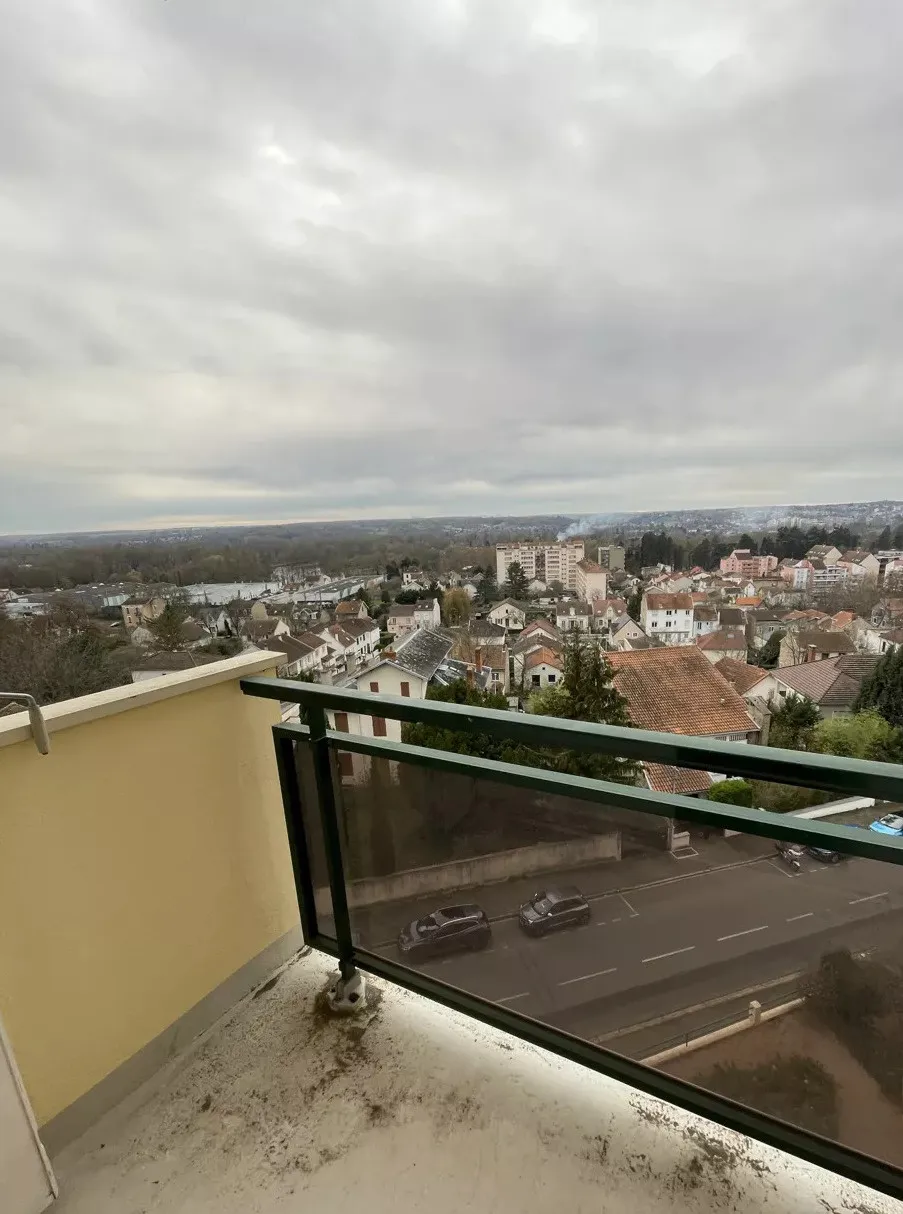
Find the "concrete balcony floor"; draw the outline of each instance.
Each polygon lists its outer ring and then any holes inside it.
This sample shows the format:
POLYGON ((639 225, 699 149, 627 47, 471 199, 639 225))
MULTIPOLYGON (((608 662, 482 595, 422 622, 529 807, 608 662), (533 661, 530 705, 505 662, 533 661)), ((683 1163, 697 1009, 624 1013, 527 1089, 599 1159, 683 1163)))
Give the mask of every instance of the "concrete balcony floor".
POLYGON ((318 996, 334 966, 328 957, 315 953, 297 958, 131 1097, 53 1160, 61 1187, 58 1214, 283 1214, 321 1210, 395 1214, 409 1209, 437 1214, 558 1209, 576 1212, 773 1211, 777 1214, 818 1211, 900 1212, 899 1204, 677 1110, 391 985, 370 980, 371 1004, 359 1019, 339 1020, 320 1010, 318 996))

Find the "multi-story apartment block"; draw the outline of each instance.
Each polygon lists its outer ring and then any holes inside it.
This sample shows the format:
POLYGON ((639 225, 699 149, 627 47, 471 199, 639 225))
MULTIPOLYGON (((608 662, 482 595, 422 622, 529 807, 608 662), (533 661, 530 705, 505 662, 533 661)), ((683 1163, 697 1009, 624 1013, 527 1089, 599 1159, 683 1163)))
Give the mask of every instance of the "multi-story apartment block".
POLYGON ((578 536, 556 542, 532 541, 497 543, 497 581, 500 586, 507 580, 509 566, 515 561, 520 564, 529 580, 537 579, 548 585, 559 580, 566 589, 577 591, 577 565, 585 556, 584 540, 578 536))
POLYGON ((602 568, 610 571, 621 570, 625 569, 625 558, 626 554, 624 546, 612 545, 598 547, 597 558, 599 564, 602 568))
POLYGON ((744 577, 764 577, 777 568, 779 559, 773 555, 756 555, 748 549, 736 549, 728 557, 720 559, 720 573, 725 574, 739 574, 744 577))

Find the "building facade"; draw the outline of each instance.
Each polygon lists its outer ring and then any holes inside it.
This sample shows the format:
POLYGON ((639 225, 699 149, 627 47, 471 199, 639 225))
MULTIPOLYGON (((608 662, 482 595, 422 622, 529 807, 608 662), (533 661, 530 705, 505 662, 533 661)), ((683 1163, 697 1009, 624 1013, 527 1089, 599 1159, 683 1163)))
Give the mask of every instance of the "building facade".
POLYGON ((556 542, 539 542, 521 541, 500 543, 496 545, 497 581, 500 586, 507 582, 509 565, 518 562, 529 580, 538 579, 547 584, 557 580, 566 588, 576 592, 577 586, 577 565, 585 556, 584 540, 578 536, 556 542))
POLYGON ((753 553, 748 549, 736 549, 727 557, 720 559, 720 573, 725 574, 739 574, 744 577, 761 577, 766 576, 778 567, 778 557, 771 555, 758 555, 753 553))
POLYGON ((600 564, 589 559, 585 558, 576 563, 575 588, 578 598, 589 604, 594 599, 605 599, 607 591, 607 574, 600 564))
POLYGON ((640 623, 648 636, 656 638, 668 645, 687 644, 692 640, 694 632, 694 604, 692 596, 687 593, 666 594, 662 593, 646 593, 642 599, 640 623))

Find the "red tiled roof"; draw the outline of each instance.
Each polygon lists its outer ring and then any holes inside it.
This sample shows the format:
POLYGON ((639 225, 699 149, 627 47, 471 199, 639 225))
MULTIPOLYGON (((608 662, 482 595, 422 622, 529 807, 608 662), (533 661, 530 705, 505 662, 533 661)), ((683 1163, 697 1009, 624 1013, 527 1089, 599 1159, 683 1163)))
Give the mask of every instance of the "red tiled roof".
POLYGON ((632 722, 640 728, 692 736, 751 732, 759 728, 749 715, 745 702, 695 645, 686 645, 622 652, 612 652, 606 655, 614 672, 614 685, 625 697, 632 722))
POLYGON ((655 792, 689 795, 707 791, 713 784, 708 772, 654 763, 645 763, 644 774, 649 788, 655 792))
POLYGON ((649 593, 645 595, 647 610, 675 609, 680 610, 691 610, 694 604, 692 595, 684 592, 676 593, 649 593))
POLYGON ((527 655, 525 662, 526 669, 529 670, 540 664, 546 664, 554 667, 558 670, 562 670, 562 660, 559 654, 548 648, 542 648, 527 655))
POLYGON ((747 643, 745 634, 742 630, 734 629, 722 629, 717 631, 709 633, 697 638, 696 644, 700 649, 717 651, 722 650, 729 650, 746 653, 747 643))
POLYGON ((768 677, 770 672, 759 667, 753 666, 744 661, 729 657, 724 657, 714 664, 716 669, 741 695, 745 694, 757 684, 768 677))
POLYGON ((735 601, 735 605, 738 607, 757 607, 761 605, 764 600, 759 596, 740 596, 735 601))

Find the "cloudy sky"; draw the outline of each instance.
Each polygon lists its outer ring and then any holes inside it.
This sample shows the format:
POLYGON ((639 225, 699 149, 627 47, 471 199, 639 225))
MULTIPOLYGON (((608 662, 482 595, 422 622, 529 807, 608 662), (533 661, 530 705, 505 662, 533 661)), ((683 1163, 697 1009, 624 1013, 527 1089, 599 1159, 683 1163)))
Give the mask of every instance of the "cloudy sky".
POLYGON ((903 497, 903 77, 899 69, 903 6, 870 0, 423 0, 5 0, 0 58, 0 533, 169 523, 608 509, 903 497))

